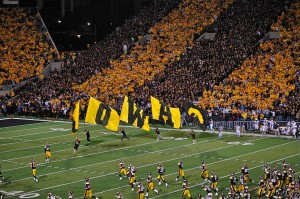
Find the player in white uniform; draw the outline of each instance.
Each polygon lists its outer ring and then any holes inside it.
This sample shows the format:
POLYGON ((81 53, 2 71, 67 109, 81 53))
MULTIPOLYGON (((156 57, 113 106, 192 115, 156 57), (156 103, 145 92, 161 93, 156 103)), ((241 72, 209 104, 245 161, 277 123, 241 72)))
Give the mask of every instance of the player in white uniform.
POLYGON ((209 127, 211 132, 214 132, 213 123, 214 123, 212 119, 210 121, 209 127))
POLYGON ((263 123, 262 134, 265 135, 267 133, 268 129, 268 125, 269 123, 267 119, 265 117, 263 123))
POLYGON ((291 125, 292 123, 292 128, 291 126, 292 130, 292 134, 294 139, 296 139, 297 127, 297 123, 293 121, 292 121, 291 125))
POLYGON ((238 123, 235 128, 236 128, 236 134, 237 138, 240 138, 241 132, 241 125, 240 127, 238 123))
POLYGON ((223 126, 221 126, 223 125, 219 126, 219 129, 218 136, 220 140, 222 139, 223 131, 223 126))
POLYGON ((272 118, 269 122, 269 127, 272 132, 274 131, 274 122, 272 118))
POLYGON ((254 121, 253 120, 254 125, 255 133, 259 131, 259 121, 256 117, 254 121))

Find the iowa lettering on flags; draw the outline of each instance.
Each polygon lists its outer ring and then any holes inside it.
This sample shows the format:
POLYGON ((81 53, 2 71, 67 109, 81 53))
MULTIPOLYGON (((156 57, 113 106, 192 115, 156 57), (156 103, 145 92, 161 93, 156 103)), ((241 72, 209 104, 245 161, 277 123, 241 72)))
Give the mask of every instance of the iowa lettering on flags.
POLYGON ((119 123, 120 119, 118 114, 117 111, 112 108, 111 107, 106 105, 99 101, 94 98, 90 97, 88 108, 86 115, 86 117, 85 122, 93 124, 99 124, 104 126, 108 129, 114 131, 118 131, 119 123))
POLYGON ((120 116, 120 120, 124 121, 125 122, 134 126, 136 126, 143 129, 147 131, 150 131, 149 120, 149 116, 146 116, 145 112, 139 107, 131 100, 126 96, 125 96, 120 116))
POLYGON ((151 99, 151 103, 153 119, 162 121, 163 122, 173 127, 174 128, 180 128, 180 110, 179 108, 175 108, 169 107, 165 104, 160 102, 159 100, 151 96, 150 99, 151 99))
POLYGON ((75 105, 75 107, 72 114, 72 133, 74 136, 76 132, 79 128, 79 121, 80 109, 80 105, 78 101, 75 105))
POLYGON ((208 115, 207 111, 201 108, 196 106, 192 103, 188 101, 184 100, 183 103, 183 107, 185 111, 187 114, 188 115, 192 117, 197 117, 201 125, 202 124, 209 125, 208 115))

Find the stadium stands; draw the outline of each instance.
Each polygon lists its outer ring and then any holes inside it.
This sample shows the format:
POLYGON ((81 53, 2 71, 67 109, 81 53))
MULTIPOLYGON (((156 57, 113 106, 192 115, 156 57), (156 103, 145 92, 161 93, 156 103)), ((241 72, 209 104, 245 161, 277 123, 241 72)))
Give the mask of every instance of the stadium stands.
POLYGON ((26 90, 20 91, 19 101, 14 104, 29 102, 38 106, 45 107, 45 102, 53 109, 65 113, 73 101, 79 98, 88 99, 89 94, 95 97, 119 110, 124 95, 130 95, 136 99, 137 103, 145 108, 149 100, 149 96, 153 95, 173 106, 180 106, 183 98, 196 102, 200 101, 200 105, 213 111, 220 115, 229 110, 235 114, 234 118, 253 119, 253 109, 255 114, 264 113, 263 117, 272 112, 276 107, 276 115, 281 115, 285 118, 299 119, 299 74, 297 53, 291 53, 294 49, 290 45, 294 42, 293 38, 300 31, 296 29, 291 30, 297 20, 297 14, 292 15, 287 19, 281 17, 272 27, 273 31, 281 31, 283 37, 280 41, 276 40, 263 43, 258 43, 270 29, 271 26, 283 10, 287 11, 287 5, 282 2, 256 0, 252 2, 246 1, 218 1, 202 2, 189 0, 180 3, 178 9, 174 9, 168 16, 164 17, 179 2, 165 1, 158 1, 151 7, 143 10, 141 14, 126 21, 125 25, 119 28, 109 36, 86 51, 65 53, 65 65, 62 71, 54 71, 49 79, 40 80, 26 86, 26 90), (217 32, 215 40, 195 41, 194 35, 203 32, 217 32), (141 42, 142 35, 151 34, 151 41, 141 42), (167 9, 160 9, 164 2, 167 9), (125 54, 123 44, 128 47, 125 54), (284 30, 281 23, 284 23, 284 30))
POLYGON ((140 14, 127 20, 124 25, 118 28, 102 41, 96 44, 91 46, 91 48, 85 51, 66 53, 62 55, 65 59, 65 63, 63 69, 60 71, 56 71, 51 74, 51 78, 46 78, 42 81, 38 81, 26 86, 26 90, 21 92, 19 98, 26 102, 31 101, 35 101, 36 96, 42 99, 43 102, 55 99, 67 98, 69 96, 74 96, 72 86, 82 83, 104 68, 109 67, 110 60, 118 59, 123 52, 123 46, 125 43, 128 47, 128 53, 133 45, 136 43, 138 38, 146 34, 149 29, 158 21, 159 21, 175 7, 178 5, 179 0, 158 0, 153 4, 141 10, 140 14))
POLYGON ((13 85, 18 83, 21 81, 40 74, 46 63, 50 62, 55 51, 47 42, 45 36, 39 29, 40 24, 37 18, 35 9, 19 8, 0 8, 0 30, 1 34, 0 39, 0 50, 1 54, 0 59, 0 85, 13 85))
POLYGON ((146 80, 151 81, 157 75, 163 72, 166 67, 171 63, 180 59, 181 54, 185 53, 187 47, 193 47, 193 35, 202 31, 204 27, 212 23, 219 14, 230 5, 233 1, 229 0, 220 2, 216 0, 214 1, 205 1, 201 2, 194 0, 188 0, 181 3, 178 9, 174 9, 168 16, 151 28, 150 32, 153 38, 149 43, 145 44, 139 43, 135 45, 130 54, 123 56, 121 60, 115 60, 111 62, 111 68, 102 71, 88 81, 81 85, 74 87, 81 92, 87 92, 93 96, 98 96, 103 101, 111 105, 119 98, 117 97, 128 93, 132 93, 137 87, 142 86, 146 80))
POLYGON ((291 113, 290 119, 295 119, 296 114, 299 110, 299 94, 297 97, 297 92, 299 92, 299 51, 295 50, 297 48, 295 39, 300 31, 295 29, 296 25, 292 24, 297 22, 297 18, 289 19, 291 16, 295 16, 293 12, 288 12, 288 16, 282 15, 279 19, 277 23, 273 24, 272 29, 279 29, 281 32, 281 39, 260 43, 260 47, 255 55, 251 57, 243 63, 241 68, 235 70, 226 78, 219 85, 215 85, 205 91, 199 101, 202 106, 211 108, 218 107, 226 107, 234 105, 239 109, 242 104, 251 111, 254 110, 255 117, 259 117, 257 110, 262 110, 266 109, 273 110, 275 109, 283 114, 291 113), (283 24, 288 19, 292 22, 289 27, 284 27, 283 24), (296 83, 298 81, 298 87, 295 91, 296 83), (290 92, 291 96, 287 97, 290 92))

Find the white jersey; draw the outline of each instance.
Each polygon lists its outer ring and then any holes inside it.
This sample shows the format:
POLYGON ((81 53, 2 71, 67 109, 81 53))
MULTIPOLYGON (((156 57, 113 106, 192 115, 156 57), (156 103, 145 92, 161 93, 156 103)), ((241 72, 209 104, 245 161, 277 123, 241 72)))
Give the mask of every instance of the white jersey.
POLYGON ((241 128, 238 124, 236 127, 236 132, 238 133, 239 132, 240 133, 241 128))
POLYGON ((274 130, 274 121, 272 120, 270 120, 269 123, 270 130, 274 130))
POLYGON ((213 120, 210 120, 210 129, 213 129, 213 120))
POLYGON ((236 133, 237 137, 240 137, 241 132, 241 128, 238 124, 236 127, 236 133))
POLYGON ((263 132, 266 132, 268 129, 268 125, 269 123, 267 119, 264 119, 263 124, 263 130, 262 128, 263 132))
POLYGON ((294 138, 296 138, 297 129, 297 125, 295 121, 292 125, 292 133, 294 138))
POLYGON ((254 126, 255 130, 258 130, 259 128, 259 120, 255 119, 257 120, 254 120, 254 126))
POLYGON ((222 139, 223 130, 223 126, 219 126, 218 129, 219 129, 218 134, 219 139, 222 139))

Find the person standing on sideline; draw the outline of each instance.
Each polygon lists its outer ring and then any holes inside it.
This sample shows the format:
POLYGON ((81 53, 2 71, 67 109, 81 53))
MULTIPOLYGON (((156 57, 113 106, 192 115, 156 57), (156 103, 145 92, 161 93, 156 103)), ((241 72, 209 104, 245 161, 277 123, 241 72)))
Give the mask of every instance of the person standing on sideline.
POLYGON ((46 163, 49 163, 51 156, 50 145, 47 143, 44 150, 45 152, 45 158, 46 160, 45 159, 46 163))
POLYGON ((159 129, 156 127, 155 132, 157 136, 157 141, 160 141, 161 139, 161 137, 159 129))
POLYGON ((297 137, 296 133, 297 135, 297 123, 293 121, 292 122, 292 128, 291 126, 292 130, 292 134, 294 139, 298 138, 297 137))
POLYGON ((236 128, 236 135, 239 140, 241 133, 241 125, 240 127, 238 123, 235 128, 236 128))
POLYGON ((214 131, 213 125, 214 123, 212 118, 209 122, 209 127, 211 132, 215 132, 214 131))
POLYGON ((85 129, 85 132, 86 138, 89 144, 91 142, 90 135, 90 134, 89 130, 85 129))
POLYGON ((192 141, 193 139, 192 144, 197 144, 196 139, 195 141, 196 137, 195 133, 191 128, 191 133, 190 133, 192 137, 192 141))
POLYGON ((244 133, 246 133, 246 127, 244 121, 241 125, 241 131, 242 135, 244 133))
POLYGON ((33 157, 30 163, 30 164, 32 171, 33 178, 35 182, 38 182, 38 179, 36 175, 37 171, 37 163, 36 163, 34 158, 33 157))
POLYGON ((122 129, 121 127, 120 132, 122 135, 121 142, 125 139, 130 140, 130 139, 127 135, 123 127, 122 129))
POLYGON ((77 137, 75 141, 74 145, 73 149, 74 147, 73 155, 76 155, 77 151, 79 147, 80 141, 81 140, 77 137))
POLYGON ((256 117, 253 123, 254 123, 254 125, 255 133, 259 132, 259 121, 256 117))
POLYGON ((219 126, 218 137, 221 141, 223 134, 223 126, 219 126))

